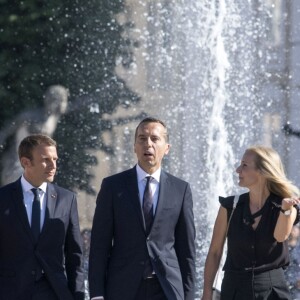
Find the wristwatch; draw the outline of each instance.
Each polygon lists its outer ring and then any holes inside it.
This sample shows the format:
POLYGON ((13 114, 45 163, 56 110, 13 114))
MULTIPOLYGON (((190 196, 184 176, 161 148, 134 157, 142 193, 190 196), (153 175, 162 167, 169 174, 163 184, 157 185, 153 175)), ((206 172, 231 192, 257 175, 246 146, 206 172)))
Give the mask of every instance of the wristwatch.
POLYGON ((286 216, 290 216, 292 211, 291 209, 283 210, 281 207, 280 211, 286 216))

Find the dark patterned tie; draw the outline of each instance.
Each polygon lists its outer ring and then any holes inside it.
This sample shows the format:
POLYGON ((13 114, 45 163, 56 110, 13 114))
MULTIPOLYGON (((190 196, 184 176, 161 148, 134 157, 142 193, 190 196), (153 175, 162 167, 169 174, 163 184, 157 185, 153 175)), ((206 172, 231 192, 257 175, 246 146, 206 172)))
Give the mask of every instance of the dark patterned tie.
POLYGON ((32 206, 32 212, 31 225, 31 229, 35 238, 35 241, 37 241, 40 233, 40 214, 41 216, 40 208, 40 204, 39 189, 33 188, 31 189, 34 195, 34 198, 32 206))
MULTIPOLYGON (((153 199, 151 190, 150 185, 150 183, 153 178, 154 177, 148 176, 147 175, 146 180, 147 180, 144 192, 143 201, 143 211, 145 222, 147 236, 150 232, 151 226, 152 226, 153 218, 153 199)), ((143 277, 147 278, 151 277, 153 272, 153 268, 151 264, 150 257, 149 258, 145 263, 145 265, 143 277)))
POLYGON ((146 177, 147 181, 144 192, 143 201, 143 212, 145 221, 146 229, 147 234, 149 234, 152 225, 153 219, 153 199, 151 190, 150 185, 152 178, 151 176, 148 176, 146 177))

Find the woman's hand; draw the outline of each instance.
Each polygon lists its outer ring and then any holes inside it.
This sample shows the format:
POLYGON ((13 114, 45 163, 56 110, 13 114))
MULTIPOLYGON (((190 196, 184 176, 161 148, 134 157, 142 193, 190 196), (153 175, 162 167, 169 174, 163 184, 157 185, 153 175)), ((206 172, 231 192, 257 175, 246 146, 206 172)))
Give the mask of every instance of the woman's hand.
POLYGON ((288 214, 280 212, 279 215, 274 232, 274 237, 277 241, 278 242, 283 242, 288 239, 297 216, 297 212, 295 207, 292 206, 297 205, 299 205, 300 201, 300 198, 294 197, 290 197, 292 198, 285 198, 282 200, 281 209, 285 211, 287 210, 291 210, 292 211, 288 214))
POLYGON ((292 206, 300 204, 300 198, 292 197, 290 198, 284 198, 282 201, 281 209, 282 208, 284 210, 289 210, 292 206))

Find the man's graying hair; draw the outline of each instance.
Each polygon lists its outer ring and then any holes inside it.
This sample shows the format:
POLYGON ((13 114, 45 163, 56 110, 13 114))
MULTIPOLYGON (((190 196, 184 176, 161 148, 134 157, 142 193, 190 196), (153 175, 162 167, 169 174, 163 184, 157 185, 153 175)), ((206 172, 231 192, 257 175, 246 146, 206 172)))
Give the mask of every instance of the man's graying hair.
POLYGON ((144 119, 138 124, 138 125, 135 132, 135 140, 136 142, 137 134, 139 128, 142 124, 153 123, 158 123, 162 125, 165 129, 165 138, 167 143, 169 141, 169 137, 167 128, 165 123, 161 120, 157 118, 152 117, 148 117, 144 119))

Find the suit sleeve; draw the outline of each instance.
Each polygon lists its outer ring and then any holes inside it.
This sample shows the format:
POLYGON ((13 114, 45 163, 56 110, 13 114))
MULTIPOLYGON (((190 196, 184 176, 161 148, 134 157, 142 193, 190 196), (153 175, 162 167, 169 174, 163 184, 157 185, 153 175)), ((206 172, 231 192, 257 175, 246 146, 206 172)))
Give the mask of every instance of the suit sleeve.
POLYGON ((73 198, 71 204, 70 218, 66 235, 65 246, 65 262, 66 270, 68 281, 69 288, 73 295, 76 300, 84 300, 84 281, 82 261, 82 238, 81 238, 79 222, 77 204, 76 196, 73 193, 73 198))
POLYGON ((91 236, 91 243, 89 261, 89 281, 90 297, 105 296, 105 282, 107 265, 112 246, 113 234, 113 208, 111 188, 107 179, 104 179, 99 193, 97 198, 91 236))
POLYGON ((194 300, 195 296, 195 258, 196 254, 195 247, 195 230, 193 210, 193 203, 191 190, 189 184, 187 184, 185 192, 181 211, 180 216, 178 222, 176 226, 175 235, 175 248, 179 263, 182 276, 184 292, 185 294, 185 300, 194 300))

